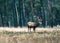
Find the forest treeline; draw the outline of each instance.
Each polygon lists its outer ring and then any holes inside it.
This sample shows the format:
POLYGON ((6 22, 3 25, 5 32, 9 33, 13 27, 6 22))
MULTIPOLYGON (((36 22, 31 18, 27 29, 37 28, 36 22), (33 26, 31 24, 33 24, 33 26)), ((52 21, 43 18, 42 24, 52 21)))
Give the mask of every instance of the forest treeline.
POLYGON ((2 26, 2 27, 17 27, 20 26, 21 28, 22 26, 27 26, 27 23, 28 21, 33 21, 36 22, 37 20, 40 22, 40 27, 46 27, 46 26, 50 26, 50 27, 57 26, 57 25, 60 25, 60 0, 0 0, 0 26, 2 26), (37 18, 39 18, 37 19, 37 18), (39 19, 39 20, 38 19, 39 19))

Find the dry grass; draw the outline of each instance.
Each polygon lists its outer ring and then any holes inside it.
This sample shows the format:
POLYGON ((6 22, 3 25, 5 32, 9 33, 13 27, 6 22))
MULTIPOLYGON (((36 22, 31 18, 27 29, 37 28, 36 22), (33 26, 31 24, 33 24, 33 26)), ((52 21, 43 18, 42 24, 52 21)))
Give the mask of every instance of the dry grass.
POLYGON ((60 43, 60 31, 58 30, 59 31, 54 30, 54 31, 49 32, 51 31, 48 32, 48 31, 34 32, 36 33, 32 32, 15 32, 11 31, 13 32, 8 31, 4 31, 0 32, 0 43, 60 43))
POLYGON ((27 28, 23 27, 25 28, 15 28, 11 27, 13 28, 3 27, 4 28, 0 27, 0 43, 60 43, 60 29, 58 28, 51 28, 53 29, 49 28, 50 29, 46 28, 38 28, 37 27, 36 32, 28 32, 27 28))

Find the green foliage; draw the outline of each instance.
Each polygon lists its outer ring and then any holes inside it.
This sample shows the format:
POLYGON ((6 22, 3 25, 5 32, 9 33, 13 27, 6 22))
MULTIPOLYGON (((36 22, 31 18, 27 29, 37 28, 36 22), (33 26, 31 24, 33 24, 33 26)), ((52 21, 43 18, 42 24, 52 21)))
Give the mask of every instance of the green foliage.
POLYGON ((45 27, 46 26, 51 26, 55 25, 60 24, 60 18, 59 20, 60 16, 60 1, 58 0, 0 0, 0 23, 1 21, 0 26, 8 26, 8 27, 12 26, 17 27, 18 26, 22 27, 23 26, 27 26, 27 22, 30 21, 34 21, 34 22, 38 21, 39 20, 37 19, 43 20, 38 22, 41 22, 43 24, 41 25, 45 27), (38 19, 36 18, 34 16, 38 17, 38 19))

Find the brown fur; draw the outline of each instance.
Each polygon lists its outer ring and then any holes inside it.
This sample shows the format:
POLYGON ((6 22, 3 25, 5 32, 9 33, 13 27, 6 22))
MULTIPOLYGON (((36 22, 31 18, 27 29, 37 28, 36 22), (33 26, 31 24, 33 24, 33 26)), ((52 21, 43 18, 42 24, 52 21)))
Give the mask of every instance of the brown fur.
POLYGON ((31 31, 31 28, 33 28, 34 33, 37 26, 38 28, 39 24, 40 23, 34 22, 29 22, 27 23, 28 27, 28 31, 32 32, 31 31))

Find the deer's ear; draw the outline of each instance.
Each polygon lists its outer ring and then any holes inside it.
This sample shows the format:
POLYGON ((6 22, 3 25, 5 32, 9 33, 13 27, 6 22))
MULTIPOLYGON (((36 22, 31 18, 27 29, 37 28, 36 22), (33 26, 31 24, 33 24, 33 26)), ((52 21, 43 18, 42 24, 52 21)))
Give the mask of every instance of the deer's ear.
POLYGON ((34 16, 35 18, 37 17, 35 16, 34 16))
POLYGON ((40 21, 39 24, 42 24, 40 21))

